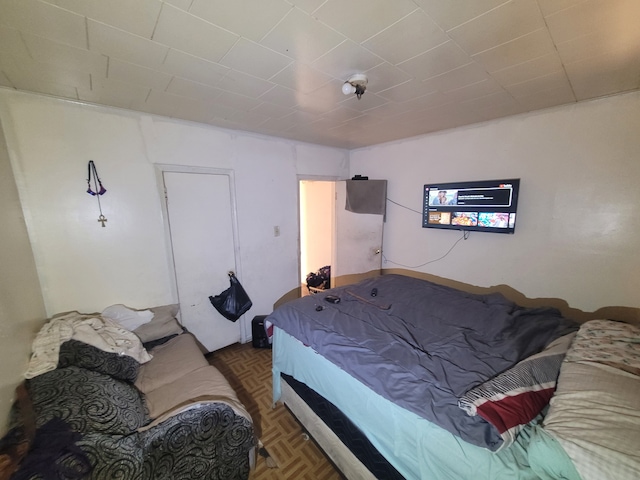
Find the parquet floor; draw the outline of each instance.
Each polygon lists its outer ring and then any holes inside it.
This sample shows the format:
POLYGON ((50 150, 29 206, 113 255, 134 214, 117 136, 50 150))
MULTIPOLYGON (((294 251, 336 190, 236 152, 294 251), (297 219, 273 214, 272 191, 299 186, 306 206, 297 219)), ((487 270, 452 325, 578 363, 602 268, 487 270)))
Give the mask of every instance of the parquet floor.
POLYGON ((207 355, 208 361, 222 372, 228 380, 251 415, 258 435, 267 450, 279 467, 268 468, 264 457, 258 456, 255 470, 251 472, 250 480, 342 480, 342 476, 313 441, 307 439, 303 430, 295 418, 284 405, 280 404, 272 409, 271 349, 254 349, 251 343, 235 344, 207 355))

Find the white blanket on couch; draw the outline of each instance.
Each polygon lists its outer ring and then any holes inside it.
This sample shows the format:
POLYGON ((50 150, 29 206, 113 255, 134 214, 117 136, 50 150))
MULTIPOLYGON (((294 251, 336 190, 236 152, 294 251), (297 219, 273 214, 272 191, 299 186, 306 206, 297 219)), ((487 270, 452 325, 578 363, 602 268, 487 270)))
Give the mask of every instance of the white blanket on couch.
POLYGON ((84 315, 77 312, 73 312, 53 318, 41 328, 33 343, 32 354, 25 376, 28 379, 55 369, 57 367, 60 347, 65 342, 72 339, 88 344, 107 352, 131 356, 140 363, 150 361, 151 357, 144 348, 139 338, 133 333, 123 328, 116 323, 104 317, 93 315, 84 315))

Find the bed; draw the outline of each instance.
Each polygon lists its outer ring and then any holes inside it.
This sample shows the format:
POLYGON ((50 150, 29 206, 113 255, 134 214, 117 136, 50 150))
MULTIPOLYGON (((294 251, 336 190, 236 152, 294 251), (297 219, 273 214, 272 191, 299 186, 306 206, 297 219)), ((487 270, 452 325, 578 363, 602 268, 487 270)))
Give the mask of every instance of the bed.
MULTIPOLYGON (((475 295, 423 280, 398 275, 383 275, 290 302, 278 308, 266 319, 274 324, 273 353, 273 400, 286 404, 347 478, 461 479, 466 478, 502 479, 585 478, 560 433, 544 424, 550 401, 556 390, 558 376, 580 326, 553 309, 529 309, 517 306, 499 294, 475 295)), ((637 473, 636 466, 632 458, 629 471, 637 473)))

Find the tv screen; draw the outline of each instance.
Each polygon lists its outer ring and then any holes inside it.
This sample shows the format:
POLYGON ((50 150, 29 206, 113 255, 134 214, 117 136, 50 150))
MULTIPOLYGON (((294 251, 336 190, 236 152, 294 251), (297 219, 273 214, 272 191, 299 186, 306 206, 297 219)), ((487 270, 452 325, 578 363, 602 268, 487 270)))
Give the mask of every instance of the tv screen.
POLYGON ((520 179, 451 182, 425 185, 423 193, 423 228, 430 228, 477 231, 499 233, 514 233, 515 229, 517 205, 520 179))

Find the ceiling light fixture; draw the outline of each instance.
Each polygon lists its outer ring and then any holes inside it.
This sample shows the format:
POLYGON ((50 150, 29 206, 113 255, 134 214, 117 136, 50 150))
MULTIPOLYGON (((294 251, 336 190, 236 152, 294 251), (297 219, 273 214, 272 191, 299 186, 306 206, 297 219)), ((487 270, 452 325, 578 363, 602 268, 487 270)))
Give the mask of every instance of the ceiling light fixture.
POLYGON ((350 77, 342 86, 342 92, 346 95, 355 93, 359 100, 364 93, 368 82, 366 75, 362 74, 355 74, 350 77))

